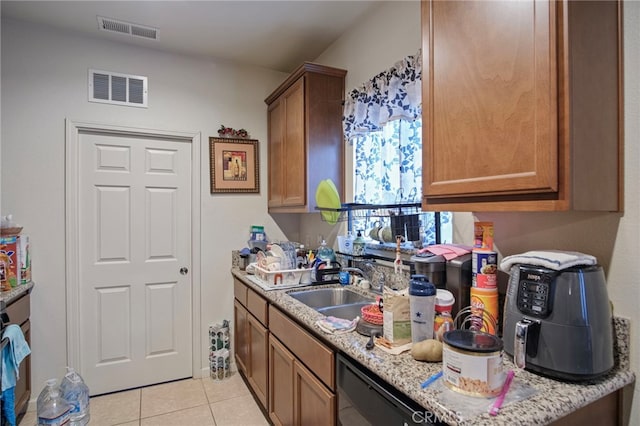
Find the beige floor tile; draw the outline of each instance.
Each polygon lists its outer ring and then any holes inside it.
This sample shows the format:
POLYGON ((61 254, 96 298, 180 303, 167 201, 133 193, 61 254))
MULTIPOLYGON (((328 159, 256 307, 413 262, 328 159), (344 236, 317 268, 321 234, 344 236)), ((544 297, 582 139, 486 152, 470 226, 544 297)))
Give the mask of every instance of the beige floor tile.
POLYGON ((142 419, 140 425, 144 426, 215 426, 216 424, 213 418, 210 407, 207 405, 200 405, 200 406, 172 412, 172 413, 145 418, 142 419))
MULTIPOLYGON (((113 426, 139 426, 140 424, 140 420, 136 420, 130 422, 118 424, 113 426)), ((92 421, 91 423, 90 421, 90 425, 93 425, 92 421)))
POLYGON ((141 389, 136 389, 100 396, 90 398, 90 422, 91 426, 110 426, 122 424, 130 422, 137 422, 140 417, 140 403, 141 389))
POLYGON ((217 402, 210 404, 213 414, 216 426, 261 426, 269 424, 251 395, 246 395, 217 402))
POLYGON ((37 415, 35 411, 27 411, 18 424, 18 426, 31 426, 36 425, 37 421, 37 415))
POLYGON ((188 379, 179 381, 147 387, 141 390, 141 418, 144 418, 169 413, 171 412, 208 404, 202 381, 199 379, 188 379))
POLYGON ((212 403, 235 397, 249 395, 250 392, 239 373, 234 373, 232 376, 221 381, 215 381, 209 377, 206 377, 202 379, 207 398, 209 403, 212 403))

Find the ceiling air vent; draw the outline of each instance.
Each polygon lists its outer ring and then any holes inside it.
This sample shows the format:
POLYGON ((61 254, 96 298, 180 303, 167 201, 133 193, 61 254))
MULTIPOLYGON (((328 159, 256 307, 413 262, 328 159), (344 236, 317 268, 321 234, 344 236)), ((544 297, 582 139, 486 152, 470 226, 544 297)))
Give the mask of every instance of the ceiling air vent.
POLYGON ((151 27, 144 26, 114 19, 97 16, 100 30, 120 33, 154 40, 158 40, 158 29, 151 27))
POLYGON ((88 79, 88 98, 90 102, 96 102, 147 108, 148 81, 146 76, 130 75, 98 70, 90 69, 88 79))

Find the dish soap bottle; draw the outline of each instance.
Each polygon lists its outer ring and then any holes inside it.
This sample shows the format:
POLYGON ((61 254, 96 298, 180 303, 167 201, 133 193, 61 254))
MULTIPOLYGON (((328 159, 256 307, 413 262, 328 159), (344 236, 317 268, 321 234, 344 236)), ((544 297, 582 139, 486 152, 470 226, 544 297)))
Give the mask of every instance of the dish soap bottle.
POLYGON ((321 244, 317 251, 317 256, 320 261, 326 262, 326 267, 331 267, 331 263, 335 261, 335 255, 334 250, 327 245, 325 240, 323 239, 321 244))
POLYGON ((353 248, 352 250, 353 256, 363 256, 365 253, 365 241, 360 230, 359 231, 358 229, 356 238, 353 241, 353 248))

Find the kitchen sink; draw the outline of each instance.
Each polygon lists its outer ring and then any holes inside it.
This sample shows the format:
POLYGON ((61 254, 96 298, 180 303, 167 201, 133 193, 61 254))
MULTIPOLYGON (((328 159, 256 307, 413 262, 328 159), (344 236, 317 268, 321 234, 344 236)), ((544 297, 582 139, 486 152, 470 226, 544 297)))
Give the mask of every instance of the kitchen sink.
MULTIPOLYGON (((310 307, 320 311, 321 308, 338 307, 345 305, 359 304, 360 306, 373 303, 374 299, 349 290, 345 288, 323 288, 319 289, 305 290, 288 293, 288 295, 310 307)), ((358 316, 360 311, 358 306, 358 316)))
POLYGON ((321 313, 327 316, 331 316, 348 320, 352 320, 359 316, 362 317, 361 308, 371 304, 371 302, 358 302, 344 305, 324 307, 325 308, 317 308, 316 310, 321 313))

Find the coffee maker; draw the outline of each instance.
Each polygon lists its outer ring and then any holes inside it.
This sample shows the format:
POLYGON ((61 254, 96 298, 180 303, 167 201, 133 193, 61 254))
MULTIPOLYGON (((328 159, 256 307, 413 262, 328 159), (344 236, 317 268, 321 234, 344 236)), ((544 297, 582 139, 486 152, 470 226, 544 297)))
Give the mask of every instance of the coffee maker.
POLYGON ((468 253, 450 260, 446 262, 446 289, 450 291, 454 296, 455 300, 452 310, 453 317, 462 309, 470 305, 470 292, 472 284, 472 254, 468 253))
POLYGON ((613 348, 613 322, 603 269, 598 265, 572 267, 558 271, 534 265, 516 264, 511 267, 504 311, 503 332, 504 349, 507 354, 513 356, 516 366, 553 378, 575 381, 589 380, 606 374, 614 365, 613 348))
POLYGON ((472 256, 470 252, 447 261, 443 255, 434 255, 428 252, 412 256, 410 260, 412 265, 411 274, 416 274, 425 275, 437 288, 449 290, 453 295, 455 300, 452 309, 452 315, 455 316, 462 309, 470 305, 470 291, 472 284, 472 256))

